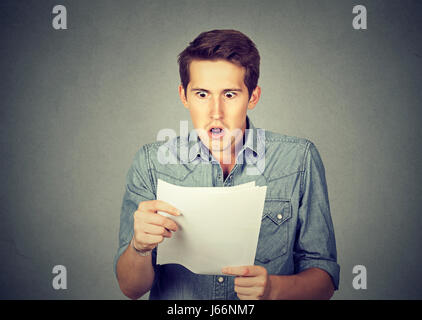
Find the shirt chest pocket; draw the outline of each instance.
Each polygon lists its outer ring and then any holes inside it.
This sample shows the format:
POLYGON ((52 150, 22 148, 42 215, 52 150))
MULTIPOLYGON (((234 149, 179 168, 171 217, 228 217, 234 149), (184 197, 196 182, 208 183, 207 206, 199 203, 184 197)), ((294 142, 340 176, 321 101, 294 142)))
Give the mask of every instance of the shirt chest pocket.
POLYGON ((288 244, 288 221, 291 217, 292 214, 291 209, 291 204, 290 200, 272 199, 267 199, 264 206, 264 210, 259 236, 256 256, 256 260, 262 263, 267 263, 283 255, 287 252, 288 244))

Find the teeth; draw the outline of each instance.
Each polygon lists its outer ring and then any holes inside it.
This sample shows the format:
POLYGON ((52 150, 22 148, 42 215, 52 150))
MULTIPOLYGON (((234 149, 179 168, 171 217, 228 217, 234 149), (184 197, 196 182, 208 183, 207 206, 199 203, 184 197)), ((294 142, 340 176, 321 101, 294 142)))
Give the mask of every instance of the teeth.
POLYGON ((214 133, 220 133, 221 131, 221 129, 219 128, 213 128, 210 130, 214 133))

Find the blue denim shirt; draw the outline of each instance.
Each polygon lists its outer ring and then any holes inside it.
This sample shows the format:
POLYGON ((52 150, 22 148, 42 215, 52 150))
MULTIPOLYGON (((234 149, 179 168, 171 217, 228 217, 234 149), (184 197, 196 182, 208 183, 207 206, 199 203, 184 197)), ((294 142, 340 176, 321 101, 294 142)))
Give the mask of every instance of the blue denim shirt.
MULTIPOLYGON (((255 128, 247 116, 247 131, 244 144, 240 150, 234 167, 228 176, 224 179, 221 166, 197 137, 193 139, 178 137, 165 142, 158 142, 144 145, 137 153, 127 175, 120 220, 119 245, 114 261, 115 273, 118 258, 125 250, 133 237, 133 214, 141 201, 156 200, 157 178, 179 186, 216 187, 228 187, 254 181, 257 186, 267 186, 267 190, 254 265, 264 266, 271 275, 289 275, 298 273, 312 267, 323 269, 330 275, 336 290, 338 289, 340 268, 337 262, 336 244, 328 197, 324 167, 318 151, 313 143, 306 139, 283 135, 255 128)), ((152 261, 155 272, 155 276, 149 299, 238 299, 234 289, 234 277, 230 276, 194 274, 184 267, 176 264, 156 265, 157 247, 152 254, 152 261)))

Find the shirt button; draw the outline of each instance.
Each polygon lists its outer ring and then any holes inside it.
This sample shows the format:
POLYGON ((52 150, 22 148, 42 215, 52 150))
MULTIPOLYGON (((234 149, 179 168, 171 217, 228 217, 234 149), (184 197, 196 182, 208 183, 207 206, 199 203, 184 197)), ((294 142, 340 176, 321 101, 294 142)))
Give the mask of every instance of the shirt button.
POLYGON ((278 214, 277 217, 278 220, 281 220, 282 219, 282 215, 280 214, 278 214))
POLYGON ((220 283, 224 282, 224 278, 223 277, 219 277, 218 280, 219 284, 220 283))

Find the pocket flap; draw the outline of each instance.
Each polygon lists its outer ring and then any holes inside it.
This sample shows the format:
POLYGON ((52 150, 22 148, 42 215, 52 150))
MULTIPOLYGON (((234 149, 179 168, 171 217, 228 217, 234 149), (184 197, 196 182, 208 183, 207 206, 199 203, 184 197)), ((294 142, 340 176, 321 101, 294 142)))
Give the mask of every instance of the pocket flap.
POLYGON ((266 199, 265 202, 263 219, 268 216, 272 221, 278 225, 282 224, 283 223, 291 217, 291 205, 290 200, 274 199, 266 199))

